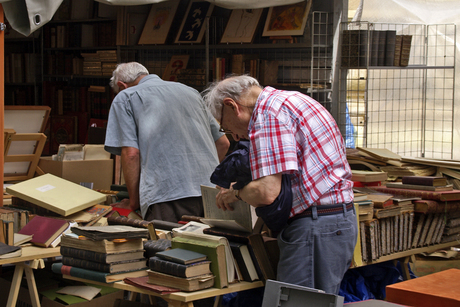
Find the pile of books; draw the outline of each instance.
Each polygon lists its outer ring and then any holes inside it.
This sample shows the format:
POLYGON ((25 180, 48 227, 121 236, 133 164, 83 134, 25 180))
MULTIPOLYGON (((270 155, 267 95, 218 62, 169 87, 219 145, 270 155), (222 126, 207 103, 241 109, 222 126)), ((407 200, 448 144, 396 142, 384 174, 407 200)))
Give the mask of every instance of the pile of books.
POLYGON ((52 272, 102 282, 109 283, 121 280, 127 277, 138 277, 147 275, 147 260, 144 256, 143 239, 148 237, 148 230, 129 226, 122 226, 114 225, 112 226, 99 226, 71 227, 73 233, 66 235, 61 238, 61 246, 62 262, 52 264, 52 272))
POLYGON ((207 255, 184 249, 178 248, 174 248, 165 251, 157 252, 155 256, 149 258, 148 283, 153 284, 176 288, 185 291, 194 291, 209 288, 214 285, 214 276, 210 269, 211 261, 207 259, 207 255))

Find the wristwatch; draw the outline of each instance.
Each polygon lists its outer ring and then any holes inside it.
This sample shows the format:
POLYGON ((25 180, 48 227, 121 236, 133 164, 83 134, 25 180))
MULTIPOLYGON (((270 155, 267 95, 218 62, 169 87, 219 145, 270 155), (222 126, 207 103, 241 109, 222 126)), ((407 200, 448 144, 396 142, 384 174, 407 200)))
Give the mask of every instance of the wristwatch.
POLYGON ((243 199, 239 196, 240 190, 234 190, 235 192, 235 197, 240 200, 241 200, 243 199))

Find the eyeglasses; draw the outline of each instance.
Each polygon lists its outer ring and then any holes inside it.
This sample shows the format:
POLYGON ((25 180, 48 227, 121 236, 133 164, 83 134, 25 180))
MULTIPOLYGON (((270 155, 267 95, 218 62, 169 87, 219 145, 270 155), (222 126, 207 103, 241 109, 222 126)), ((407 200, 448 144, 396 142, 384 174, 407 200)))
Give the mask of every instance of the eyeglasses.
POLYGON ((222 132, 226 134, 231 134, 231 131, 226 129, 222 127, 223 117, 224 111, 223 113, 224 107, 226 105, 222 104, 221 114, 220 123, 220 127, 219 132, 222 132))

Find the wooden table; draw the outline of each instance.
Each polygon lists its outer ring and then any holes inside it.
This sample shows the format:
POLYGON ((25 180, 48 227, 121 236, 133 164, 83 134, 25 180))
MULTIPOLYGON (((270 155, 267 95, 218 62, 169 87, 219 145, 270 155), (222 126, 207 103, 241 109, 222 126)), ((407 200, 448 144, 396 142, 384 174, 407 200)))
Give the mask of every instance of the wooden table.
MULTIPOLYGON (((227 287, 222 289, 210 288, 193 292, 178 292, 162 295, 156 292, 130 285, 122 281, 111 283, 103 283, 70 276, 68 275, 63 275, 63 277, 68 279, 111 287, 118 289, 130 291, 136 293, 146 294, 150 296, 160 297, 168 302, 168 307, 193 307, 193 301, 213 297, 219 298, 225 294, 263 287, 264 283, 262 281, 248 282, 241 282, 232 284, 227 287)), ((217 306, 219 301, 217 298, 214 306, 217 306)))
POLYGON ((18 257, 4 259, 0 259, 0 265, 7 264, 15 264, 15 269, 7 303, 7 307, 15 307, 20 289, 23 274, 25 271, 30 296, 33 307, 40 307, 40 302, 33 272, 32 270, 44 268, 44 258, 50 258, 60 256, 60 247, 52 248, 44 248, 36 246, 27 246, 22 248, 22 256, 18 257))

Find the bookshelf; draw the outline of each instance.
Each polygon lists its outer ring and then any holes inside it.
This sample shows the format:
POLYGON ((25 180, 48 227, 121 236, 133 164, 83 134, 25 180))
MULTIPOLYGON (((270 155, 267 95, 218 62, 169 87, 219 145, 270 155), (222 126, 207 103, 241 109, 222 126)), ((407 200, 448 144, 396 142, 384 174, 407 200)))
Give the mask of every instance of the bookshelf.
POLYGON ((338 123, 346 139, 353 140, 355 146, 375 148, 386 148, 400 155, 444 159, 452 159, 453 155, 454 84, 455 42, 456 25, 452 24, 438 25, 370 23, 366 22, 341 23, 341 52, 339 86, 339 110, 338 123), (396 38, 390 39, 393 35, 410 38, 410 44, 400 53, 396 51, 396 38), (404 52, 406 63, 397 60, 399 53, 402 58, 404 52), (352 123, 354 130, 348 129, 352 123), (347 122, 347 112, 350 120, 347 122))
MULTIPOLYGON (((200 91, 204 90, 208 82, 215 80, 215 62, 217 57, 225 60, 223 75, 231 72, 232 57, 236 55, 248 55, 254 57, 258 66, 270 63, 278 69, 266 78, 256 73, 264 86, 268 85, 282 89, 300 91, 313 97, 325 106, 335 117, 338 113, 336 94, 337 78, 333 56, 338 47, 334 40, 339 25, 341 12, 347 10, 346 1, 338 0, 319 1, 312 0, 305 28, 304 34, 280 39, 261 35, 270 8, 264 8, 251 41, 242 43, 222 43, 221 39, 232 11, 215 5, 211 15, 206 21, 206 30, 202 43, 175 43, 175 39, 186 11, 189 0, 181 0, 164 44, 137 44, 150 9, 152 5, 126 6, 110 6, 92 0, 78 1, 65 0, 51 21, 38 30, 33 53, 37 56, 39 65, 33 90, 37 92, 33 104, 51 106, 51 121, 74 122, 78 130, 86 130, 89 119, 106 120, 113 94, 108 85, 111 73, 98 75, 83 73, 84 67, 85 55, 103 52, 116 52, 116 62, 138 61, 146 66, 149 71, 162 77, 173 56, 188 56, 187 70, 189 75, 179 75, 179 81, 187 84, 188 80, 194 79, 195 84, 188 84, 200 91), (90 9, 83 9, 77 6, 79 12, 73 13, 76 8, 75 3, 90 9)), ((76 138, 74 142, 84 142, 83 138, 76 138)), ((52 149, 47 153, 45 147, 45 154, 53 154, 52 149)), ((13 89, 10 83, 6 85, 8 89, 13 89)), ((46 131, 54 131, 51 125, 46 131)), ((13 99, 8 104, 17 104, 13 99)), ((46 133, 50 138, 52 133, 46 133)))

